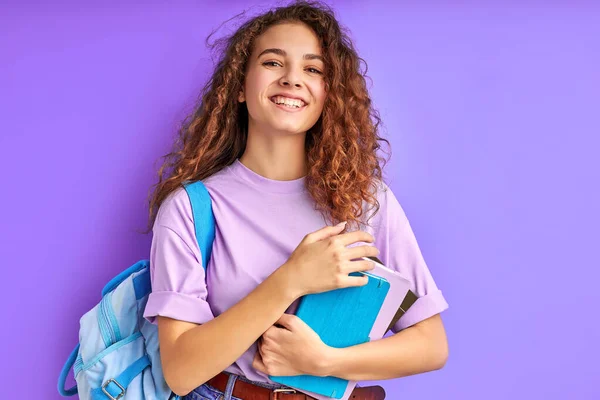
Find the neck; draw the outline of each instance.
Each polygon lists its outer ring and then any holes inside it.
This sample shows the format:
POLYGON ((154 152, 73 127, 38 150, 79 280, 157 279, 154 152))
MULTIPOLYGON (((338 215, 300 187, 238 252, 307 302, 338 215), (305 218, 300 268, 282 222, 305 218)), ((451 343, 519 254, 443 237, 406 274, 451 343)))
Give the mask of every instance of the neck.
POLYGON ((303 177, 307 174, 307 160, 305 148, 305 144, 306 132, 298 133, 280 132, 268 134, 255 129, 249 129, 247 142, 245 150, 240 160, 245 166, 263 177, 274 180, 286 181, 299 179, 303 177))

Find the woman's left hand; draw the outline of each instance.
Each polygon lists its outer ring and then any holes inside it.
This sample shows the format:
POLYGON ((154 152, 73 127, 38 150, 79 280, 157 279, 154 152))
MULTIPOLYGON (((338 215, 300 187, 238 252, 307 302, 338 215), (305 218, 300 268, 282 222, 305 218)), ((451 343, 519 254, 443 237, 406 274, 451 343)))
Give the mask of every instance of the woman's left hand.
POLYGON ((296 316, 291 314, 283 314, 276 324, 282 325, 284 329, 274 325, 267 330, 258 341, 258 348, 253 361, 254 368, 268 375, 277 376, 290 376, 307 374, 318 376, 325 376, 323 372, 330 348, 320 338, 306 323, 296 316))

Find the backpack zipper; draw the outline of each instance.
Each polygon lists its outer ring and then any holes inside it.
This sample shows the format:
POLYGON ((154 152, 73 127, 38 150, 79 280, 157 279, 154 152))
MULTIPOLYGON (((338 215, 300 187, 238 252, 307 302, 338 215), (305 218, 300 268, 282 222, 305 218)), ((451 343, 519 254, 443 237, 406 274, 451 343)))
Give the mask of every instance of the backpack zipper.
POLYGON ((109 300, 106 307, 108 316, 110 321, 110 326, 112 327, 112 331, 114 338, 115 342, 122 340, 122 336, 120 330, 112 305, 112 296, 114 292, 112 292, 111 291, 109 300))
POLYGON ((105 346, 108 347, 114 343, 122 339, 120 331, 112 305, 112 298, 113 292, 109 292, 101 299, 98 316, 98 321, 101 333, 105 346))
POLYGON ((97 310, 97 314, 98 324, 102 338, 104 342, 105 348, 109 347, 111 344, 111 336, 109 332, 109 328, 107 323, 107 319, 105 317, 104 306, 105 300, 106 302, 107 295, 102 298, 102 299, 97 310))

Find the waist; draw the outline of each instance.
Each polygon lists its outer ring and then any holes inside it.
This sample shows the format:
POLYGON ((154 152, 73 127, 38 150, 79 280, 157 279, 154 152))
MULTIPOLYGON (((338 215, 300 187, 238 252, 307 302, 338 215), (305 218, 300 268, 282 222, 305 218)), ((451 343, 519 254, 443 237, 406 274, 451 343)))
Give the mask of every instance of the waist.
MULTIPOLYGON (((221 392, 226 392, 228 381, 233 380, 233 385, 232 396, 245 400, 316 400, 316 398, 290 388, 285 387, 281 388, 270 388, 253 383, 239 376, 221 372, 206 383, 221 392)), ((370 386, 366 387, 355 387, 350 398, 354 400, 381 400, 385 399, 385 390, 380 386, 370 386)))

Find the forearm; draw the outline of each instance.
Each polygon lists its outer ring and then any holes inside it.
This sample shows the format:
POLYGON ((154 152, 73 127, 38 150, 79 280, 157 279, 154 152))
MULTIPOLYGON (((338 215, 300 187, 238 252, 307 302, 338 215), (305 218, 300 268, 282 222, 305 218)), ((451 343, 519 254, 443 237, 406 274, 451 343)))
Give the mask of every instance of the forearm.
POLYGON ((273 325, 297 297, 296 293, 290 293, 287 273, 283 268, 279 268, 248 295, 222 314, 204 324, 197 326, 183 333, 177 340, 175 347, 175 354, 170 370, 174 380, 173 385, 178 388, 171 387, 178 394, 186 394, 201 385, 236 361, 267 329, 273 325))
POLYGON ((448 351, 446 336, 439 315, 432 317, 432 321, 426 321, 421 325, 415 325, 386 338, 362 344, 340 349, 336 348, 330 348, 323 367, 322 375, 328 375, 355 381, 392 379, 417 374, 442 368, 446 362, 448 351))

